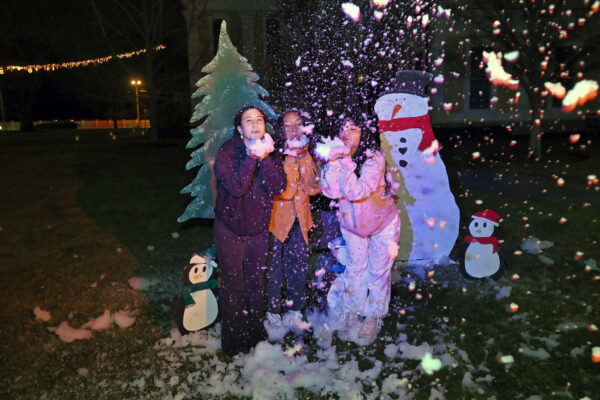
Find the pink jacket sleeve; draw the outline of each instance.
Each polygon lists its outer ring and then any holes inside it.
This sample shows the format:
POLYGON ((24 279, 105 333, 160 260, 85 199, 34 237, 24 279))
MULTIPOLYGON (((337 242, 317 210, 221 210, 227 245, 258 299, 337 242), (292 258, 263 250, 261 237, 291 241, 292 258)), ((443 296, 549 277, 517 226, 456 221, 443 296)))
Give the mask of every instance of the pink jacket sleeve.
POLYGON ((339 177, 339 185, 342 197, 350 201, 360 201, 369 197, 378 187, 385 174, 386 165, 384 156, 378 151, 374 156, 367 160, 363 165, 360 172, 360 178, 357 177, 355 171, 356 165, 349 156, 343 157, 340 162, 341 167, 339 177))
POLYGON ((339 160, 334 160, 328 162, 321 170, 321 184, 322 194, 327 197, 333 199, 338 199, 342 197, 339 184, 340 168, 340 164, 339 160))

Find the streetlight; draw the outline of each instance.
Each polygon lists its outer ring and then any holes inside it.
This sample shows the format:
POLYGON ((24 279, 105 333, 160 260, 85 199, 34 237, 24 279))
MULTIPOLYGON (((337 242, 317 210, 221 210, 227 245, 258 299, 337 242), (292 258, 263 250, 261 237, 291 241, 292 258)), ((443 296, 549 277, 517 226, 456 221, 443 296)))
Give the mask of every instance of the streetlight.
POLYGON ((131 85, 135 87, 136 101, 137 119, 136 124, 137 128, 140 128, 140 115, 139 96, 138 89, 142 82, 141 80, 131 80, 131 85))

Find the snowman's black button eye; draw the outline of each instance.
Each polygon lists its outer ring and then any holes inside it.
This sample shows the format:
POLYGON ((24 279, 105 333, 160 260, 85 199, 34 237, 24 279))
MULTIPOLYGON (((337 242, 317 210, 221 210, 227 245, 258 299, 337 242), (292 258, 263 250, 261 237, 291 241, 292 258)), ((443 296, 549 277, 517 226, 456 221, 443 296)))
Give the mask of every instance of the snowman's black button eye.
POLYGON ((196 275, 198 273, 198 269, 199 268, 195 267, 194 272, 196 275))
POLYGON ((402 143, 406 143, 407 142, 406 138, 402 138, 404 137, 400 138, 400 142, 402 143))
POLYGON ((475 222, 475 227, 478 227, 478 222, 475 222))
POLYGON ((203 272, 206 272, 206 266, 203 267, 203 272))
POLYGON ((484 228, 487 227, 487 223, 484 222, 483 225, 484 228))

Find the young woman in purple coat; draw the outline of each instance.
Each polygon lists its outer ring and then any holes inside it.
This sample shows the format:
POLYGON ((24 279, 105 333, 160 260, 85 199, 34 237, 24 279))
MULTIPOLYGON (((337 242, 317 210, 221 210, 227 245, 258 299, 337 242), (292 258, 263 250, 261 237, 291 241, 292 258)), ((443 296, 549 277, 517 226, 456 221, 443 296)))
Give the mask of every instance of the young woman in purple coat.
POLYGON ((222 325, 222 350, 231 357, 240 352, 247 352, 260 341, 267 337, 262 322, 266 313, 265 304, 264 280, 268 250, 268 229, 274 198, 286 188, 286 178, 281 158, 278 154, 269 152, 273 150, 271 138, 265 131, 266 127, 264 113, 257 107, 244 107, 235 116, 233 138, 225 142, 217 153, 214 170, 217 183, 217 195, 215 205, 214 237, 221 274, 220 308, 222 325))

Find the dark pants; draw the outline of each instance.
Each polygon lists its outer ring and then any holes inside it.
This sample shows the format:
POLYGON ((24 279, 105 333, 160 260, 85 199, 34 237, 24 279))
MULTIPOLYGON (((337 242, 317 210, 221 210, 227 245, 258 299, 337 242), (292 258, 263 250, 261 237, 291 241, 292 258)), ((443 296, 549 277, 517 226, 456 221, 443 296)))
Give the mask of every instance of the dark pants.
POLYGON ((321 234, 316 246, 320 254, 317 261, 316 271, 325 270, 326 272, 321 275, 317 283, 316 299, 320 309, 325 311, 327 303, 327 294, 332 283, 338 275, 331 271, 332 266, 337 263, 331 251, 328 246, 330 242, 337 238, 342 236, 336 210, 321 210, 319 217, 319 222, 321 234))
POLYGON ((268 271, 268 311, 279 314, 283 310, 289 309, 299 311, 306 305, 306 284, 308 268, 307 257, 308 259, 308 248, 304 239, 297 219, 287 237, 285 242, 281 242, 271 234, 272 244, 272 257, 271 264, 268 271), (284 279, 286 283, 286 294, 287 300, 293 303, 284 305, 281 293, 284 279))
POLYGON ((264 279, 268 249, 268 229, 256 236, 240 237, 227 228, 219 219, 215 217, 214 232, 214 237, 221 279, 220 300, 219 310, 221 314, 222 328, 221 338, 223 351, 231 356, 241 352, 247 352, 260 341, 266 339, 266 332, 262 324, 265 314, 264 289, 264 279))
POLYGON ((321 235, 316 245, 317 249, 322 249, 327 250, 330 242, 336 238, 342 236, 340 226, 337 215, 337 210, 324 211, 324 210, 320 212, 319 224, 321 231, 321 235))

